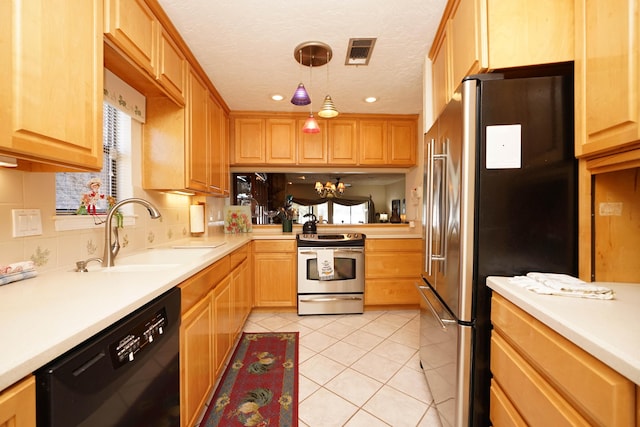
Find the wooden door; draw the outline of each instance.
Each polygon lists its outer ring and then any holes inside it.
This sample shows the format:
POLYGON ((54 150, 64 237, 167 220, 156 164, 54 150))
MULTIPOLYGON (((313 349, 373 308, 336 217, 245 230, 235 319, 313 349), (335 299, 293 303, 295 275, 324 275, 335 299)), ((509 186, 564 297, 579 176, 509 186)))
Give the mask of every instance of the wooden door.
POLYGON ((158 56, 157 79, 171 96, 174 99, 181 105, 184 105, 186 82, 185 75, 188 67, 186 59, 182 52, 164 29, 160 28, 158 56))
POLYGON ((225 179, 223 175, 226 171, 225 166, 226 148, 222 145, 227 143, 223 138, 224 126, 224 117, 222 109, 213 96, 209 93, 207 102, 208 122, 208 129, 210 148, 209 153, 207 157, 209 165, 208 174, 209 172, 208 183, 209 190, 213 193, 222 195, 224 192, 225 179))
POLYGON ((266 159, 265 154, 265 120, 260 118, 236 118, 234 121, 234 164, 264 164, 266 159))
POLYGON ((104 31, 107 38, 112 41, 152 77, 156 77, 157 58, 159 22, 144 0, 105 0, 105 16, 104 31))
POLYGON ((416 164, 417 148, 417 123, 414 121, 388 121, 388 148, 389 152, 388 157, 388 164, 396 166, 413 166, 416 164))
POLYGON ((226 359, 231 349, 233 333, 232 331, 231 288, 230 288, 232 276, 228 275, 220 282, 216 286, 213 292, 213 303, 214 311, 213 326, 214 348, 214 356, 215 377, 219 377, 224 369, 226 359))
POLYGON ((208 164, 208 157, 210 149, 210 143, 207 129, 208 123, 207 111, 208 95, 206 87, 194 73, 189 73, 190 81, 188 105, 189 109, 188 114, 188 140, 186 141, 187 159, 188 165, 187 172, 188 180, 187 182, 188 188, 196 191, 207 192, 209 191, 208 183, 209 179, 208 164))
POLYGON ((388 151, 387 122, 384 120, 360 120, 359 125, 359 163, 365 165, 376 165, 383 166, 387 164, 388 160, 388 151))
POLYGON ((206 404, 206 400, 214 385, 214 350, 212 325, 213 313, 212 298, 210 293, 194 305, 182 318, 180 334, 181 391, 181 423, 184 427, 193 425, 201 409, 206 404))
POLYGON ((265 136, 266 148, 266 162, 269 164, 295 164, 296 158, 296 138, 297 132, 295 119, 281 118, 271 118, 266 120, 265 127, 266 132, 265 136))
POLYGON ((357 150, 358 145, 357 134, 357 121, 352 119, 333 119, 328 121, 328 141, 329 163, 343 165, 356 165, 358 161, 357 150))
POLYGON ((317 120, 321 131, 318 133, 312 134, 301 132, 306 119, 301 119, 297 121, 298 146, 297 157, 298 164, 307 165, 326 165, 328 160, 327 143, 327 120, 317 120))
POLYGON ((0 426, 15 427, 32 427, 36 425, 36 403, 35 380, 34 376, 29 376, 8 388, 0 393, 0 426))
POLYGON ((640 105, 639 92, 640 70, 638 55, 638 45, 640 38, 637 2, 624 0, 599 0, 590 2, 575 1, 576 23, 575 96, 576 104, 575 113, 575 123, 576 155, 581 156, 622 149, 640 139, 640 105))
POLYGON ((0 37, 3 47, 0 51, 0 137, 0 153, 38 162, 96 171, 102 168, 103 42, 102 37, 103 9, 101 0, 71 2, 64 0, 35 0, 23 2, 4 0, 0 2, 0 37))
POLYGON ((291 253, 254 253, 253 259, 254 263, 255 305, 258 307, 296 307, 296 271, 295 252, 291 253))
POLYGON ((450 76, 448 36, 446 28, 439 39, 435 41, 434 50, 432 58, 432 92, 434 115, 435 117, 439 116, 451 97, 450 80, 450 76))

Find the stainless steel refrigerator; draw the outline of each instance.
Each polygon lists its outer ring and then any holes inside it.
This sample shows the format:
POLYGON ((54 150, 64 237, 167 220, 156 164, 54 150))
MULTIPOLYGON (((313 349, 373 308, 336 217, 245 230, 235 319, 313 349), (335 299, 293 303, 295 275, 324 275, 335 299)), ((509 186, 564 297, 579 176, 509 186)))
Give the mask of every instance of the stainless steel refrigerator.
POLYGON ((578 275, 577 163, 574 157, 573 118, 573 84, 571 73, 562 75, 520 78, 508 78, 500 74, 469 76, 461 84, 454 97, 425 137, 424 218, 425 270, 418 288, 421 295, 421 327, 420 360, 444 426, 489 426, 489 397, 490 383, 489 356, 491 291, 486 285, 486 277, 493 275, 521 275, 531 271, 555 272, 578 275))

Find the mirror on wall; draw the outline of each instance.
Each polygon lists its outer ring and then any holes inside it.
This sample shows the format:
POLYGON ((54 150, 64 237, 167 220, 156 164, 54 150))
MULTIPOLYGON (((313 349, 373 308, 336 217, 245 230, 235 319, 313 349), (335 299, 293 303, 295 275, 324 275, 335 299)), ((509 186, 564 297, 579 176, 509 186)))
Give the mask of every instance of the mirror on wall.
POLYGON ((278 209, 284 206, 285 197, 291 194, 297 213, 297 223, 303 223, 310 217, 304 215, 313 214, 320 223, 337 224, 402 223, 406 219, 405 175, 401 173, 275 173, 253 172, 234 172, 232 176, 232 185, 231 204, 252 206, 252 219, 255 224, 279 223, 278 209))

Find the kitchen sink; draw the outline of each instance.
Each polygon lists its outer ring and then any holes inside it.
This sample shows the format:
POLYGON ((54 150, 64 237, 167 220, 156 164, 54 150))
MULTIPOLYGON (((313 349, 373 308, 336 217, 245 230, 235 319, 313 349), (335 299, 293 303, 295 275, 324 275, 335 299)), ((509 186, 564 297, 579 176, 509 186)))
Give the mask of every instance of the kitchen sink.
POLYGON ((112 267, 108 267, 100 268, 96 271, 103 273, 113 273, 122 272, 126 273, 139 272, 154 272, 166 270, 178 267, 182 264, 127 264, 125 265, 117 265, 112 267))
POLYGON ((161 248, 149 249, 127 255, 122 255, 116 258, 114 267, 102 267, 99 262, 88 263, 86 267, 89 272, 95 272, 114 273, 121 272, 125 273, 138 272, 151 272, 167 270, 179 267, 190 263, 211 254, 213 249, 209 247, 189 248, 186 247, 182 248, 161 248))
POLYGON ((169 264, 178 265, 190 263, 195 259, 210 254, 213 248, 158 248, 156 249, 150 249, 129 255, 124 255, 115 259, 115 267, 127 265, 156 265, 154 266, 169 264))

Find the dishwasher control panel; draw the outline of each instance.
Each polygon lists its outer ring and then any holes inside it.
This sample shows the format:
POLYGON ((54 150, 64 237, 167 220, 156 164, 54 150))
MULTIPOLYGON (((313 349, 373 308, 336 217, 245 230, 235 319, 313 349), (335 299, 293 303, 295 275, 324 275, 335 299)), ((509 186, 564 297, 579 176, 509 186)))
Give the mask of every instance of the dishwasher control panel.
POLYGON ((140 322, 117 341, 109 345, 109 350, 113 367, 118 368, 130 362, 132 362, 144 351, 164 334, 168 324, 167 316, 165 308, 162 308, 153 315, 140 322))

